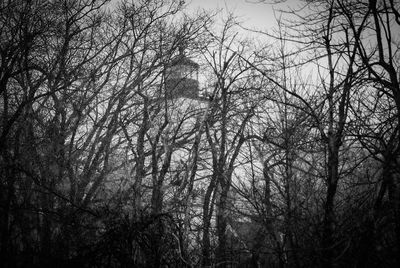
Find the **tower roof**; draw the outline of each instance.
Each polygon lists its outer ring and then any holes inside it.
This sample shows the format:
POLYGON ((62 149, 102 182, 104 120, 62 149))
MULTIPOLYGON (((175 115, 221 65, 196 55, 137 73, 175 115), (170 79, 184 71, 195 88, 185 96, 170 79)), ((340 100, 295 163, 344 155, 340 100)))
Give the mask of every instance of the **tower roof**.
POLYGON ((167 64, 168 67, 180 65, 188 65, 193 67, 197 69, 199 68, 199 64, 198 64, 187 57, 183 54, 182 53, 172 59, 170 63, 167 64))

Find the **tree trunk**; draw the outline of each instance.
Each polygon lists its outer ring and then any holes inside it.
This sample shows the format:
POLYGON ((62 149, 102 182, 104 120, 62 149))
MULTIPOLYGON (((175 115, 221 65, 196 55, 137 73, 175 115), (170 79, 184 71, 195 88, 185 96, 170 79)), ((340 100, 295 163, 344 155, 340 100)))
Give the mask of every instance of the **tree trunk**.
POLYGON ((137 150, 136 169, 136 173, 134 185, 134 212, 137 218, 141 209, 141 202, 142 202, 141 198, 142 194, 141 191, 142 181, 145 176, 145 153, 144 148, 145 136, 147 132, 148 128, 148 116, 149 118, 148 112, 147 101, 148 100, 144 99, 143 116, 142 123, 138 134, 137 141, 137 150))
POLYGON ((334 251, 335 253, 334 244, 334 224, 335 220, 334 207, 335 196, 337 187, 338 177, 338 150, 335 144, 334 145, 331 138, 330 146, 335 148, 329 148, 328 159, 328 166, 327 189, 327 195, 324 208, 323 232, 322 237, 322 267, 328 267, 326 268, 334 267, 334 251))
POLYGON ((222 267, 223 268, 227 267, 228 262, 227 241, 227 236, 226 234, 228 221, 227 217, 228 203, 229 184, 225 182, 226 178, 225 179, 223 175, 219 180, 224 182, 221 184, 221 193, 218 201, 217 210, 217 217, 216 219, 217 229, 218 245, 216 253, 216 258, 218 267, 222 267))
POLYGON ((389 159, 389 169, 386 173, 388 177, 388 192, 389 200, 393 212, 393 216, 395 228, 395 238, 396 248, 395 252, 397 252, 396 257, 396 262, 397 266, 400 265, 400 205, 399 176, 399 172, 397 171, 398 167, 396 165, 396 159, 389 159))
POLYGON ((10 232, 10 211, 12 200, 15 191, 14 180, 14 175, 9 176, 9 174, 13 172, 6 172, 10 169, 5 167, 4 172, 4 177, 2 178, 5 181, 4 188, 2 184, 1 195, 2 193, 2 206, 1 213, 2 211, 1 222, 1 249, 1 253, 0 258, 5 261, 4 265, 7 265, 7 261, 12 261, 9 258, 9 254, 10 232))
POLYGON ((213 176, 205 194, 203 205, 203 213, 202 218, 203 222, 202 247, 202 265, 203 267, 207 267, 211 266, 211 251, 210 232, 211 218, 213 205, 213 201, 211 197, 213 192, 214 192, 216 184, 216 178, 213 176))

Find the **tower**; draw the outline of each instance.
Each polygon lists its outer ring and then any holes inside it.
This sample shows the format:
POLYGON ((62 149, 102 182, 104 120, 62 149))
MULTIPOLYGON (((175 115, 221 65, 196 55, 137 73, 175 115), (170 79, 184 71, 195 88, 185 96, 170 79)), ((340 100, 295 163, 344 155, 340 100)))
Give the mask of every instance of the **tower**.
POLYGON ((165 87, 167 96, 168 99, 181 98, 181 97, 195 100, 199 98, 199 86, 198 77, 199 65, 195 62, 185 56, 183 49, 180 49, 179 55, 172 59, 172 60, 166 67, 165 87))

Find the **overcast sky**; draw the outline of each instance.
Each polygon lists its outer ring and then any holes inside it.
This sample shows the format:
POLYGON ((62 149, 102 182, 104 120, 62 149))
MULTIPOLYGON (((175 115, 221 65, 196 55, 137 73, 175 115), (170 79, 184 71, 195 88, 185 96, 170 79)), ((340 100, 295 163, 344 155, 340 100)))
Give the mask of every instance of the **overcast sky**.
POLYGON ((288 0, 283 3, 279 5, 273 4, 275 5, 269 4, 273 1, 269 0, 264 1, 266 2, 261 2, 261 0, 187 0, 188 6, 191 9, 203 8, 209 10, 222 9, 223 13, 232 12, 242 21, 245 27, 261 29, 267 29, 275 25, 274 9, 276 10, 280 8, 294 7, 298 6, 298 0, 288 0))

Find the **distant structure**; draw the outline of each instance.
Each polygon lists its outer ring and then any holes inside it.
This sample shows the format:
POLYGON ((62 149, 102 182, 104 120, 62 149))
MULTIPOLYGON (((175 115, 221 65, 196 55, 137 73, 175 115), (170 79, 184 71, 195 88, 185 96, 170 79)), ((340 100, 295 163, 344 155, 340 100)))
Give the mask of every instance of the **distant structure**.
POLYGON ((180 98, 182 97, 195 100, 199 99, 199 84, 198 79, 199 65, 195 62, 185 56, 183 47, 182 49, 181 47, 179 55, 172 59, 172 60, 166 67, 166 71, 165 86, 167 98, 171 99, 180 98))

